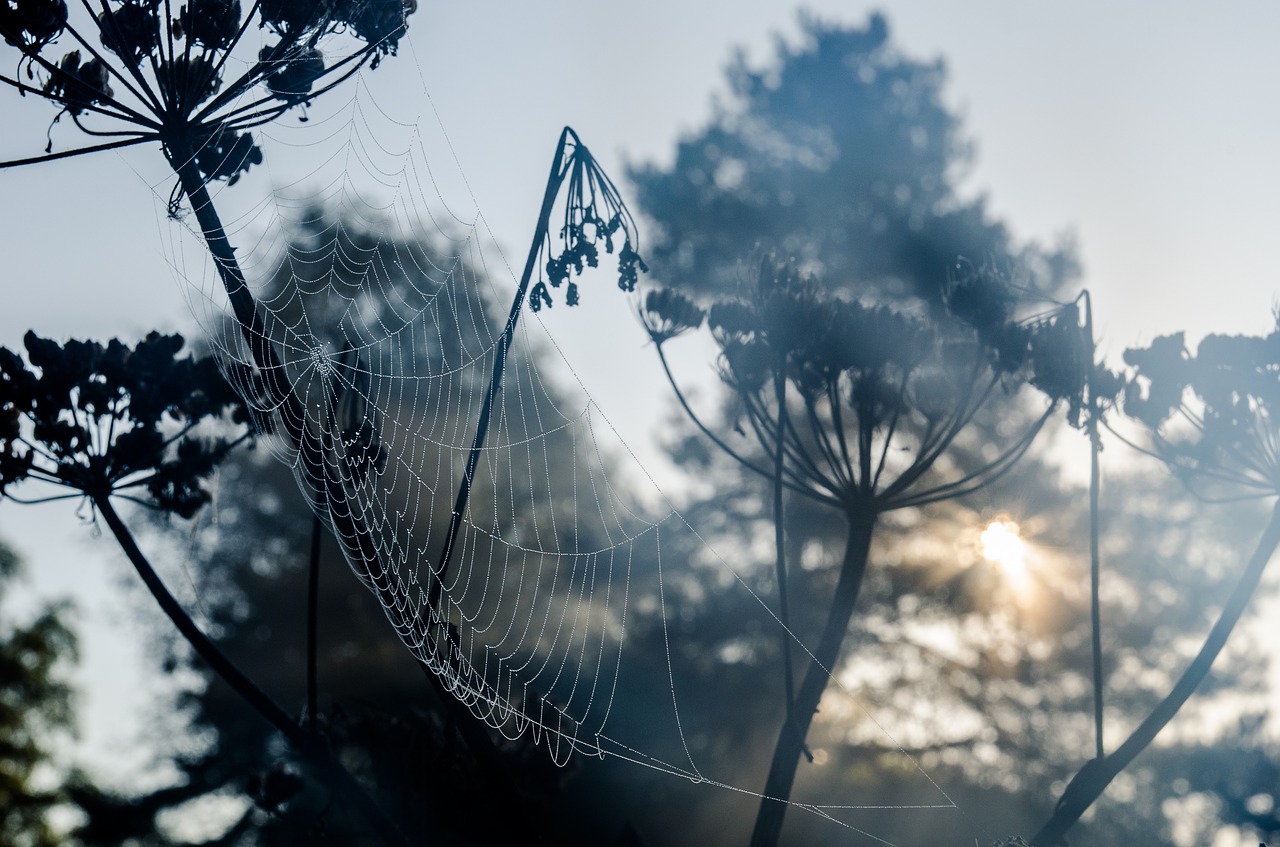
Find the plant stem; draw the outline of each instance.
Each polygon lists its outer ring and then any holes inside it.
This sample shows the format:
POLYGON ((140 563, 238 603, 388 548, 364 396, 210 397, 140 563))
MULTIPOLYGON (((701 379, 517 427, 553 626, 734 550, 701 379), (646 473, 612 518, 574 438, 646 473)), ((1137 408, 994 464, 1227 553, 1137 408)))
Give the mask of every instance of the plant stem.
POLYGON ((184 136, 174 134, 165 138, 165 152, 190 203, 232 307, 232 311, 267 390, 266 405, 278 410, 277 417, 291 446, 297 449, 306 477, 314 487, 311 497, 315 508, 328 514, 332 528, 348 559, 375 593, 395 625, 404 624, 403 597, 407 590, 399 581, 382 570, 372 536, 362 519, 347 506, 337 507, 348 499, 342 483, 324 460, 324 448, 316 436, 307 430, 305 412, 298 397, 288 382, 286 373, 268 335, 264 319, 252 294, 195 162, 193 146, 184 136))
POLYGON ((450 562, 466 511, 475 476, 476 467, 486 439, 493 404, 500 390, 506 362, 520 315, 542 246, 547 236, 551 213, 568 169, 563 165, 564 153, 573 130, 566 127, 562 132, 555 150, 526 264, 495 352, 495 361, 489 384, 483 400, 479 418, 437 567, 429 592, 429 606, 437 609, 450 562))
POLYGON ((1100 444, 1097 420, 1098 410, 1091 396, 1089 430, 1091 461, 1091 471, 1089 501, 1090 521, 1091 625, 1095 734, 1095 757, 1101 759, 1105 754, 1103 712, 1103 686, 1100 593, 1100 545, 1099 541, 1100 499, 1100 473, 1099 462, 1100 444))
POLYGON ((0 170, 32 164, 37 164, 86 154, 127 147, 155 140, 153 135, 148 134, 66 151, 55 152, 28 158, 8 160, 0 162, 0 170))
POLYGON ((773 847, 777 845, 807 733, 837 661, 846 635, 866 569, 876 518, 875 512, 862 508, 855 508, 848 513, 849 526, 847 542, 839 577, 826 623, 811 662, 793 701, 794 709, 779 733, 750 843, 751 847, 773 847))
POLYGON ((783 662, 785 719, 788 723, 792 721, 794 685, 791 655, 791 640, 793 636, 790 627, 786 567, 784 491, 783 478, 785 450, 786 414, 786 387, 785 356, 782 363, 778 365, 774 375, 776 401, 778 409, 778 429, 776 438, 773 475, 773 496, 775 535, 775 566, 779 600, 779 618, 782 628, 780 635, 783 662))
POLYGON ((283 366, 272 346, 262 315, 248 285, 195 161, 195 149, 186 140, 166 137, 164 141, 166 156, 179 177, 180 184, 190 203, 230 302, 235 319, 248 346, 255 365, 261 374, 268 393, 266 400, 271 407, 280 409, 279 417, 292 444, 301 449, 305 419, 298 399, 289 386, 283 366))
POLYGON ((325 782, 336 797, 347 797, 387 845, 407 845, 408 842, 398 828, 373 801, 353 776, 340 765, 329 749, 303 730, 267 695, 239 670, 198 627, 168 590, 137 545, 131 533, 111 504, 108 494, 92 494, 93 504, 106 523, 125 554, 161 608, 200 657, 254 709, 280 732, 303 758, 315 766, 317 775, 325 782))
MULTIPOLYGON (((361 517, 345 505, 346 492, 323 457, 324 446, 306 428, 304 412, 269 339, 263 319, 194 160, 190 144, 179 138, 165 140, 165 151, 190 202, 229 299, 235 317, 268 390, 267 402, 280 410, 279 416, 289 441, 298 451, 308 479, 314 487, 313 505, 328 514, 332 529, 347 559, 378 598, 395 630, 406 631, 414 625, 404 612, 411 607, 403 601, 408 591, 398 578, 382 569, 371 533, 361 517)), ((467 744, 496 787, 505 792, 512 806, 526 811, 528 807, 502 759, 502 755, 486 731, 419 657, 418 661, 467 744)), ((558 149, 561 153, 570 130, 566 129, 558 149)))
POLYGON ((1037 847, 1053 847, 1063 842, 1067 831, 1102 793, 1114 778, 1143 751, 1202 683, 1256 590, 1266 566, 1280 541, 1280 502, 1277 502, 1255 550, 1198 653, 1167 695, 1125 741, 1110 755, 1090 760, 1068 785, 1054 813, 1031 841, 1037 847))
POLYGON ((307 605, 307 730, 314 735, 316 729, 317 705, 317 670, 319 570, 322 521, 316 514, 313 518, 309 561, 307 605))
POLYGON ((1088 429, 1091 463, 1089 501, 1090 531, 1091 615, 1091 628, 1095 730, 1095 758, 1101 759, 1105 756, 1103 706, 1103 686, 1100 596, 1100 475, 1099 458, 1101 450, 1099 431, 1101 411, 1095 387, 1097 368, 1090 293, 1086 291, 1081 294, 1084 306, 1086 349, 1090 358, 1088 365, 1088 429))

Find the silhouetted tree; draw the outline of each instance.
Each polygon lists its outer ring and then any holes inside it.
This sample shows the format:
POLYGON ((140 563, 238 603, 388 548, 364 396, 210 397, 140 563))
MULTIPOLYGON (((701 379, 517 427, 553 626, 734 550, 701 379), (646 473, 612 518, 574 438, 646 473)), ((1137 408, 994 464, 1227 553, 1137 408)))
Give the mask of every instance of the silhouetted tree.
POLYGON ((747 258, 758 244, 816 276, 829 288, 919 298, 938 306, 958 260, 975 267, 992 266, 1006 276, 1043 293, 1056 293, 1078 273, 1070 246, 1051 249, 1016 243, 1002 222, 992 219, 982 198, 966 199, 957 188, 972 157, 972 144, 962 135, 960 120, 942 101, 946 72, 942 61, 922 62, 902 54, 893 44, 885 16, 873 13, 863 27, 836 25, 802 15, 800 42, 794 47, 779 41, 774 59, 762 67, 753 67, 741 56, 729 68, 730 95, 705 126, 681 138, 671 166, 641 165, 630 170, 639 208, 653 223, 647 254, 654 278, 687 294, 723 294, 736 288, 747 258))
MULTIPOLYGON (((1006 333, 1018 297, 989 268, 1016 275, 1021 284, 1046 293, 1058 290, 1075 269, 1069 253, 1015 248, 1003 226, 988 220, 981 201, 961 201, 953 187, 969 151, 959 137, 958 121, 941 103, 942 66, 904 59, 889 43, 887 22, 877 14, 862 28, 840 28, 803 18, 803 40, 798 49, 780 45, 774 65, 756 71, 740 59, 729 72, 733 97, 706 128, 681 141, 673 167, 633 169, 642 210, 658 224, 651 254, 655 276, 668 287, 645 302, 651 335, 659 342, 701 321, 701 309, 687 299, 728 295, 748 304, 749 320, 737 319, 733 303, 719 302, 709 312, 736 407, 763 449, 748 456, 749 446, 720 444, 775 480, 775 523, 783 521, 782 488, 812 496, 801 476, 831 464, 830 478, 816 483, 841 510, 888 511, 852 506, 854 488, 870 499, 880 485, 886 459, 902 455, 888 445, 909 426, 910 407, 931 391, 942 408, 947 378, 958 381, 955 427, 925 428, 919 468, 906 472, 901 489, 916 485, 987 401, 989 391, 957 374, 934 376, 929 388, 907 387, 927 354, 909 350, 911 336, 951 313, 966 320, 979 346, 954 359, 1007 374, 1026 364, 1028 337, 1006 333), (744 263, 757 244, 776 251, 801 275, 812 275, 810 301, 778 316, 786 296, 764 291, 743 297, 744 263), (789 427, 813 440, 812 445, 789 444, 789 427), (843 345, 871 358, 831 354, 843 345), (789 395, 798 399, 795 413, 787 412, 789 395), (814 428, 822 408, 832 417, 814 428), (842 297, 817 296, 818 286, 842 297)), ((959 494, 1008 467, 979 461, 952 493, 959 494)), ((773 843, 785 806, 774 802, 757 843, 773 843)), ((782 531, 778 535, 780 618, 788 620, 782 531)), ((848 619, 843 612, 833 615, 823 646, 842 640, 848 619)), ((776 762, 764 793, 785 799, 789 790, 776 762)), ((817 697, 811 694, 786 721, 806 727, 817 697)), ((836 654, 824 648, 819 659, 824 674, 832 670, 836 654)), ((855 587, 861 580, 861 568, 841 568, 855 587)), ((905 499, 900 507, 916 507, 937 498, 905 499)), ((1065 398, 1074 387, 1057 386, 1051 394, 1065 398)), ((1036 378, 1048 381, 1044 355, 1036 378)), ((846 586, 842 610, 857 593, 846 586)), ((804 732, 792 745, 799 754, 804 732)))

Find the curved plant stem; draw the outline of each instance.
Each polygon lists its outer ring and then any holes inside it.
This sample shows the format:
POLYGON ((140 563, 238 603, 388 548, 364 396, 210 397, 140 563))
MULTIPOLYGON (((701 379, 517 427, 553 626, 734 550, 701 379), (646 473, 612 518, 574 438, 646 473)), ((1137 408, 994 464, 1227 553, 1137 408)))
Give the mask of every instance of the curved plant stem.
POLYGON ((269 337, 264 319, 253 296, 194 160, 194 150, 188 138, 176 133, 164 139, 166 154, 190 203, 231 305, 234 316, 264 383, 267 407, 276 409, 285 436, 298 453, 305 472, 316 488, 313 504, 316 509, 328 514, 334 534, 349 559, 373 589, 388 614, 401 615, 403 605, 397 592, 403 586, 386 579, 370 534, 361 519, 345 504, 346 496, 342 482, 324 460, 324 445, 321 439, 307 430, 305 413, 269 337))
POLYGON ((248 285, 195 161, 195 149, 185 137, 164 137, 166 157, 177 173, 182 190, 187 196, 229 299, 234 316, 248 346, 255 364, 262 376, 268 395, 266 399, 272 407, 278 407, 286 435, 294 446, 302 447, 304 417, 296 397, 288 386, 284 369, 271 343, 262 315, 248 285))
POLYGON ((134 538, 113 507, 107 494, 94 494, 91 499, 125 554, 156 601, 184 638, 217 675, 229 684, 249 705, 278 730, 302 757, 316 767, 316 772, 336 797, 347 798, 386 844, 395 845, 409 844, 396 825, 384 814, 350 773, 342 767, 329 749, 304 730, 278 705, 239 670, 198 627, 168 590, 136 543, 134 538))
POLYGON ((750 843, 751 847, 774 847, 778 841, 806 736, 843 644, 866 570, 876 517, 871 510, 850 510, 847 542, 838 580, 828 617, 813 657, 794 699, 791 719, 785 722, 779 734, 750 843))
POLYGON ((573 131, 567 127, 561 133, 554 155, 526 264, 495 352, 495 361, 490 381, 483 400, 479 418, 436 571, 429 593, 429 607, 437 608, 450 562, 466 511, 475 476, 476 469, 487 435, 493 405, 501 388, 505 366, 517 324, 538 259, 539 252, 547 236, 551 214, 561 186, 568 171, 563 160, 566 148, 573 131))
POLYGON ((1202 683, 1256 590, 1266 566, 1280 541, 1280 502, 1278 502, 1253 554, 1198 653, 1167 695, 1125 741, 1110 755, 1090 760, 1069 783, 1053 814, 1031 841, 1037 847, 1053 847, 1062 843, 1067 831, 1102 793, 1114 778, 1143 751, 1202 683))
MULTIPOLYGON (((323 459, 324 443, 307 431, 304 413, 267 334, 264 321, 195 163, 191 146, 179 136, 165 141, 165 150, 192 207, 230 301, 236 319, 258 370, 262 373, 270 405, 278 409, 285 435, 298 451, 306 472, 318 491, 313 505, 328 516, 334 533, 348 559, 374 591, 392 623, 398 629, 409 625, 398 591, 403 589, 382 569, 371 535, 361 517, 344 504, 346 497, 343 485, 323 459)), ((419 657, 419 663, 473 755, 510 808, 521 810, 527 820, 531 817, 529 806, 513 780, 502 754, 484 728, 419 657)), ((450 645, 436 645, 432 649, 447 651, 450 645)))

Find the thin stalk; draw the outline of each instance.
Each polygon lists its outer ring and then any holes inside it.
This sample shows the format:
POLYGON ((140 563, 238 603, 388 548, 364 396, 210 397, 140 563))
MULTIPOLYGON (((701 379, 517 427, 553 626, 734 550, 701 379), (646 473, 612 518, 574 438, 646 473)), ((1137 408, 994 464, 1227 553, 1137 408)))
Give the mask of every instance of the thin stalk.
MULTIPOLYGON (((666 378, 682 409, 700 432, 722 451, 744 467, 766 478, 770 476, 769 471, 736 451, 708 427, 694 411, 673 375, 662 345, 658 344, 656 348, 666 378)), ((801 485, 789 481, 785 483, 788 490, 804 495, 819 502, 838 507, 842 502, 833 496, 819 493, 801 485)))
MULTIPOLYGON (((878 487, 880 479, 887 463, 887 459, 893 440, 902 417, 902 411, 906 406, 906 395, 910 377, 910 370, 904 368, 899 383, 895 407, 882 437, 882 445, 871 482, 872 492, 878 487)), ((846 463, 848 462, 847 450, 844 445, 844 438, 840 440, 846 463)), ((840 427, 836 431, 841 434, 844 428, 840 427)), ((928 434, 928 428, 926 428, 926 439, 928 434)), ((838 403, 835 408, 839 408, 838 403)))
POLYGON ((1082 294, 1085 310, 1085 327, 1087 350, 1090 358, 1087 385, 1089 405, 1088 431, 1090 447, 1090 490, 1089 495, 1090 537, 1091 612, 1092 670, 1093 674, 1095 734, 1095 759, 1101 759, 1105 756, 1104 735, 1102 649, 1101 640, 1099 523, 1100 519, 1100 476, 1099 457, 1101 448, 1098 423, 1101 412, 1094 386, 1094 378, 1096 354, 1094 340, 1090 297, 1087 291, 1082 294))
POLYGON ((784 691, 785 719, 788 724, 793 721, 793 697, 794 687, 791 648, 792 633, 790 627, 786 569, 784 492, 783 477, 785 450, 784 438, 786 411, 786 378, 785 361, 777 369, 774 376, 779 435, 775 444, 773 484, 773 497, 775 530, 776 578, 778 586, 779 608, 779 618, 782 628, 780 634, 784 675, 784 691))
POLYGON ((55 153, 51 153, 33 157, 0 162, 0 170, 15 167, 46 162, 91 153, 127 147, 154 140, 156 136, 151 134, 136 137, 55 153))
POLYGON ((871 398, 855 388, 854 397, 858 407, 857 431, 858 435, 858 467, 860 482, 859 488, 864 493, 869 494, 873 491, 872 484, 873 471, 871 467, 873 424, 877 419, 871 398))
POLYGON ((1202 683, 1256 590, 1266 566, 1280 542, 1280 502, 1277 502, 1255 550, 1198 653, 1167 695, 1120 746, 1110 755, 1090 760, 1069 783, 1053 814, 1031 841, 1037 847, 1054 847, 1062 843, 1068 830, 1104 791, 1114 778, 1146 748, 1202 683))
MULTIPOLYGON (((206 121, 238 128, 261 124, 258 118, 272 114, 281 114, 302 102, 309 102, 340 85, 360 70, 370 54, 369 49, 365 49, 329 66, 311 80, 313 84, 324 78, 329 78, 322 87, 307 92, 303 95, 293 94, 294 99, 282 102, 276 94, 263 95, 252 101, 220 114, 214 120, 208 117, 212 110, 202 109, 197 119, 202 122, 206 121), (336 78, 332 77, 333 73, 346 65, 352 65, 336 78), (274 101, 279 105, 264 109, 258 108, 274 101)), ((255 80, 245 85, 240 93, 246 93, 259 81, 255 80)))
POLYGON ((1057 407, 1051 404, 1045 411, 1011 447, 995 459, 958 479, 914 494, 902 493, 889 497, 882 493, 878 497, 882 511, 918 506, 964 496, 991 484, 1008 473, 1028 450, 1057 407))
MULTIPOLYGON (((746 411, 746 417, 756 441, 767 449, 768 444, 777 444, 780 438, 785 456, 791 459, 791 466, 784 466, 783 482, 793 487, 831 491, 843 490, 844 478, 837 473, 834 479, 828 478, 811 456, 792 425, 790 417, 784 418, 785 430, 779 432, 765 406, 752 394, 740 395, 746 411)), ((772 471, 760 470, 760 475, 772 479, 772 471)))
POLYGON ((309 561, 307 605, 307 731, 314 735, 316 731, 317 705, 317 664, 319 573, 320 552, 323 526, 318 513, 313 519, 309 561))
MULTIPOLYGON (((837 443, 840 448, 840 465, 842 469, 841 478, 852 479, 853 474, 851 457, 848 448, 847 439, 842 435, 845 431, 845 424, 839 395, 840 379, 837 375, 837 378, 829 382, 826 388, 827 399, 830 407, 834 432, 840 434, 837 443)), ((897 413, 896 410, 886 439, 884 451, 888 450, 888 443, 892 436, 893 429, 896 424, 897 413)), ((906 376, 904 371, 903 382, 903 390, 905 390, 906 376)), ((877 483, 878 475, 877 470, 877 479, 872 482, 873 490, 877 483)), ((883 466, 883 455, 879 466, 883 466)))
MULTIPOLYGON (((221 52, 216 62, 212 63, 208 71, 199 81, 199 87, 203 88, 207 86, 218 76, 234 49, 234 45, 240 44, 243 37, 260 8, 261 0, 255 0, 242 20, 236 34, 230 43, 232 47, 221 52)), ((189 50, 190 41, 186 43, 189 50)))
POLYGON ((554 154, 537 223, 524 270, 503 331, 496 348, 493 371, 482 405, 476 429, 453 510, 436 572, 429 591, 429 608, 437 608, 446 578, 450 562, 466 511, 475 476, 476 469, 487 435, 493 405, 500 391, 506 362, 523 305, 544 241, 547 237, 550 217, 566 172, 563 159, 572 132, 567 126, 562 132, 554 154))
MULTIPOLYGON (((137 63, 122 58, 122 63, 138 84, 137 89, 116 70, 113 63, 108 61, 83 37, 68 25, 68 30, 91 56, 103 63, 111 75, 115 77, 140 101, 148 106, 157 118, 163 118, 165 114, 165 106, 139 69, 137 63)), ((127 43, 127 39, 122 38, 117 21, 110 11, 106 0, 100 0, 101 17, 92 8, 87 0, 81 0, 84 9, 101 33, 105 34, 103 22, 109 27, 114 41, 118 44, 127 43)))
POLYGON ((409 845, 396 825, 382 812, 352 775, 341 766, 331 752, 307 733, 267 695, 239 670, 200 629, 171 594, 138 546, 131 533, 111 504, 109 493, 93 493, 90 498, 125 554, 161 608, 200 657, 256 711, 282 734, 296 751, 316 767, 316 772, 336 797, 347 797, 386 844, 409 845))
POLYGON ((867 566, 876 517, 874 511, 856 508, 849 513, 849 532, 839 577, 826 623, 811 662, 796 694, 792 719, 784 723, 777 740, 750 843, 751 847, 773 847, 777 845, 807 733, 837 661, 845 638, 867 566))
POLYGON ((1091 460, 1090 492, 1089 497, 1090 527, 1091 619, 1095 727, 1096 731, 1095 757, 1101 759, 1104 755, 1103 688, 1100 597, 1100 552, 1099 548, 1100 484, 1099 457, 1100 444, 1094 406, 1091 412, 1089 429, 1091 460))
MULTIPOLYGON (((805 403, 812 441, 817 447, 820 458, 831 472, 837 484, 833 487, 836 491, 854 486, 853 470, 842 457, 848 453, 848 447, 843 432, 830 427, 839 443, 839 454, 828 434, 828 427, 824 425, 818 414, 816 397, 806 398, 805 403)), ((858 426, 860 434, 864 431, 864 427, 858 426)), ((859 421, 863 420, 860 413, 859 421)))
POLYGON ((976 365, 965 388, 963 401, 957 405, 947 417, 942 427, 935 435, 932 444, 921 444, 916 460, 885 488, 883 496, 887 498, 895 497, 909 488, 933 467, 934 463, 942 456, 985 402, 999 382, 999 376, 992 374, 980 391, 977 383, 982 365, 976 365))

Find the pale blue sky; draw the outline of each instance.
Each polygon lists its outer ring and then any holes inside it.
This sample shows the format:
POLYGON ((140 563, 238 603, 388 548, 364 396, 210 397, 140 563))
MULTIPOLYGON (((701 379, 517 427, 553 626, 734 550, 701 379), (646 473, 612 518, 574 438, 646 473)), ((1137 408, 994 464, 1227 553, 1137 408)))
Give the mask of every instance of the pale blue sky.
MULTIPOLYGON (((1229 3, 990 0, 870 3, 825 1, 807 5, 824 17, 859 22, 875 7, 887 12, 896 44, 913 57, 944 57, 950 71, 947 91, 978 151, 966 188, 989 195, 991 207, 1020 237, 1049 238, 1066 230, 1076 233, 1105 348, 1112 354, 1172 330, 1254 332, 1266 330, 1280 278, 1273 231, 1280 188, 1278 110, 1280 5, 1262 1, 1229 3)), ((765 0, 664 0, 634 4, 571 1, 426 3, 414 17, 403 54, 366 78, 375 92, 402 113, 433 123, 434 104, 486 220, 511 257, 523 256, 557 132, 570 123, 621 183, 623 161, 665 160, 680 133, 704 122, 735 45, 758 61, 769 56, 772 33, 795 34, 793 5, 765 0)), ((141 149, 0 172, 5 307, 0 313, 0 344, 16 346, 27 327, 55 337, 139 335, 151 328, 186 329, 191 323, 159 244, 166 227, 156 210, 171 189, 156 150, 141 149)), ((78 592, 97 634, 111 627, 104 565, 77 542, 87 536, 63 506, 24 509, 0 504, 0 536, 12 539, 39 571, 42 590, 78 592)), ((591 376, 602 343, 643 344, 620 334, 629 319, 620 307, 595 335, 551 327, 607 411, 629 417, 627 402, 591 376)), ((43 148, 48 108, 0 91, 0 154, 31 155, 43 148)), ((127 636, 87 651, 98 702, 130 702, 109 662, 127 636)), ((92 743, 111 738, 115 722, 99 719, 88 732, 92 743)), ((270 185, 263 177, 236 188, 245 197, 270 185)), ((643 405, 661 409, 666 395, 655 395, 643 405)))

